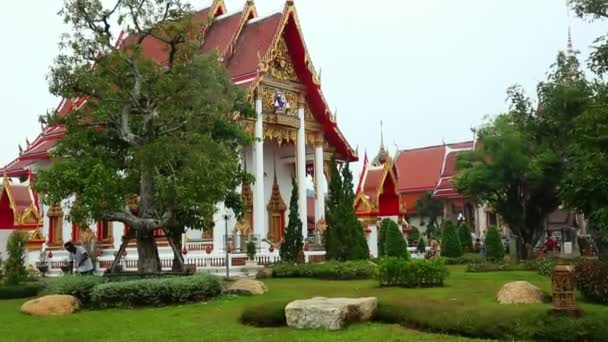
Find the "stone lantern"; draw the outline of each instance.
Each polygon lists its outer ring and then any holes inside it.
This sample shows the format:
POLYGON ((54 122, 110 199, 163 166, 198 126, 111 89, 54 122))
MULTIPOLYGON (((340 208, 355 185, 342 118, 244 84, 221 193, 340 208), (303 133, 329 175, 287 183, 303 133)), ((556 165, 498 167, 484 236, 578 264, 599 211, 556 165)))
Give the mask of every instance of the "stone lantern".
POLYGON ((557 313, 574 313, 578 312, 575 300, 575 283, 574 274, 572 266, 566 265, 558 265, 553 269, 552 276, 552 295, 553 311, 557 313))

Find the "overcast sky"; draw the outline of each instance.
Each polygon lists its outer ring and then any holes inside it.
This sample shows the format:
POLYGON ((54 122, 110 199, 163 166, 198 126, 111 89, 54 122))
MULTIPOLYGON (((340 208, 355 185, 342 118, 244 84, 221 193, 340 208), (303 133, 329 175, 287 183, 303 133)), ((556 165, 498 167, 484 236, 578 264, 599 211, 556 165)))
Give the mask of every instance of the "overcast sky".
MULTIPOLYGON (((537 82, 543 79, 559 50, 566 49, 568 18, 564 0, 388 0, 382 1, 336 0, 297 0, 296 4, 308 48, 317 69, 322 69, 322 87, 329 104, 338 110, 338 123, 353 147, 358 146, 362 158, 365 148, 372 155, 378 150, 380 138, 380 120, 384 120, 384 138, 392 154, 398 148, 409 148, 472 139, 470 128, 480 123, 484 115, 498 113, 506 109, 505 91, 511 84, 522 84, 532 95, 537 82)), ((58 104, 58 100, 49 94, 45 77, 56 53, 59 36, 66 29, 57 13, 62 4, 61 0, 4 1, 0 17, 0 31, 3 35, 0 57, 0 163, 4 165, 18 155, 18 144, 25 146, 26 137, 33 141, 39 131, 37 116, 58 104)), ((571 18, 575 49, 581 50, 581 58, 586 60, 594 38, 606 32, 607 24, 588 24, 571 18)), ((256 0, 260 16, 282 9, 285 0, 256 0)), ((243 7, 245 0, 226 0, 228 11, 243 7)), ((195 5, 206 1, 194 0, 195 5)))

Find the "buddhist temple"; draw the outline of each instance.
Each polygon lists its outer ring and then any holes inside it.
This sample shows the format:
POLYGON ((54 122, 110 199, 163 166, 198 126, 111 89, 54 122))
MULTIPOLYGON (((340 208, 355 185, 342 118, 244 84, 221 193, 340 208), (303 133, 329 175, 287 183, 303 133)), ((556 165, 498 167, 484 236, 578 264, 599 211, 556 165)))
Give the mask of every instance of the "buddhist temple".
MULTIPOLYGON (((210 6, 197 12, 195 17, 202 30, 201 49, 203 53, 217 52, 235 83, 246 90, 257 114, 257 119, 243 119, 242 124, 257 138, 254 144, 245 148, 242 157, 242 166, 257 179, 254 184, 243 184, 240 190, 246 206, 245 219, 237 223, 233 215, 219 202, 214 227, 204 231, 188 230, 183 239, 183 252, 187 263, 210 270, 225 266, 224 252, 229 251, 234 253, 228 261, 233 268, 244 264, 245 254, 239 254, 240 236, 254 236, 258 249, 257 261, 260 265, 280 260, 274 245, 281 240, 288 220, 292 177, 297 178, 299 191, 298 199, 300 218, 303 224, 305 238, 314 241, 313 236, 324 221, 326 188, 326 173, 330 157, 334 154, 339 162, 355 161, 359 158, 340 130, 321 89, 321 83, 306 46, 294 2, 287 0, 281 11, 265 16, 259 16, 254 1, 247 1, 243 8, 229 12, 222 0, 215 0, 210 6), (227 223, 229 235, 223 233, 227 223)), ((118 222, 98 222, 86 228, 78 227, 64 219, 68 210, 65 203, 50 207, 42 204, 42 194, 36 194, 30 185, 37 172, 52 163, 52 149, 64 136, 65 132, 62 126, 48 126, 12 161, 0 168, 0 175, 4 176, 0 194, 0 239, 4 240, 13 229, 28 231, 30 251, 27 263, 35 264, 43 248, 51 258, 51 273, 58 269, 67 255, 62 248, 63 242, 70 240, 96 242, 98 271, 108 267, 128 227, 118 222)), ((146 55, 162 64, 166 59, 162 44, 152 38, 145 38, 143 49, 146 55)), ((57 109, 59 113, 66 113, 85 104, 86 98, 63 99, 57 109)), ((124 254, 124 268, 136 269, 136 248, 129 247, 124 254)), ((160 253, 162 268, 170 268, 173 257, 170 247, 161 247, 160 253)), ((397 197, 387 193, 379 198, 392 198, 391 213, 398 215, 397 197)), ((324 251, 309 251, 305 258, 322 259, 324 251)), ((117 44, 128 44, 131 37, 121 35, 117 44)), ((396 183, 396 177, 391 170, 389 180, 396 183)), ((166 239, 159 231, 159 246, 166 239)))

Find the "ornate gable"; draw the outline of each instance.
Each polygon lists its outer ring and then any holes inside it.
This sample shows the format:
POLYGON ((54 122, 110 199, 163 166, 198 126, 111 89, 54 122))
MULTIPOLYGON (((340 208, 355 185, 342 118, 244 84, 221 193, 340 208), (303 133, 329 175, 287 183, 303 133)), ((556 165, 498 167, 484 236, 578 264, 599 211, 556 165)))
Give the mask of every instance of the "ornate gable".
POLYGON ((278 80, 286 81, 291 82, 300 82, 300 80, 296 73, 291 57, 289 53, 287 45, 284 38, 280 38, 278 42, 276 47, 273 52, 274 58, 270 63, 269 72, 270 76, 278 80))

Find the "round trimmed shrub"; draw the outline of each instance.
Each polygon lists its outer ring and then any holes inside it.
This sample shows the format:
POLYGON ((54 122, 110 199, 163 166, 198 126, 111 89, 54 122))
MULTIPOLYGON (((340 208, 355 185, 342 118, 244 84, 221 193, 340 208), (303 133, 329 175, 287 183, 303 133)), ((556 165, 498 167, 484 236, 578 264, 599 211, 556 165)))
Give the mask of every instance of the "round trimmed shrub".
POLYGON ((41 287, 36 285, 25 285, 23 286, 0 286, 0 299, 13 299, 33 297, 37 296, 41 289, 41 287))
POLYGON ((486 249, 486 259, 493 261, 500 261, 504 259, 505 253, 504 246, 500 237, 500 235, 495 225, 490 227, 486 235, 485 241, 486 249))
POLYGON ((473 242, 471 234, 471 229, 469 225, 465 223, 461 223, 458 228, 458 230, 460 241, 462 245, 464 252, 472 252, 473 250, 473 242))
POLYGON ((407 244, 397 224, 393 221, 389 220, 385 237, 384 248, 384 256, 391 257, 398 257, 402 258, 409 259, 410 255, 407 249, 407 244))
POLYGON ((68 275, 65 275, 54 280, 49 286, 48 293, 55 294, 71 295, 77 298, 85 305, 89 303, 90 298, 90 294, 94 286, 105 282, 104 278, 96 276, 68 275))
POLYGON ((417 252, 420 253, 424 254, 426 251, 426 242, 424 238, 424 237, 421 236, 418 241, 417 248, 417 252))
POLYGON ((448 220, 444 223, 441 245, 441 256, 449 258, 458 258, 464 255, 462 244, 461 244, 456 225, 452 221, 448 220))

